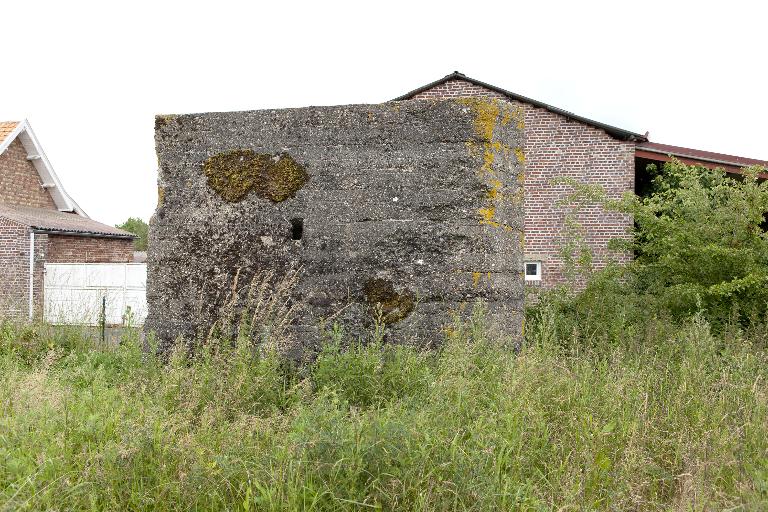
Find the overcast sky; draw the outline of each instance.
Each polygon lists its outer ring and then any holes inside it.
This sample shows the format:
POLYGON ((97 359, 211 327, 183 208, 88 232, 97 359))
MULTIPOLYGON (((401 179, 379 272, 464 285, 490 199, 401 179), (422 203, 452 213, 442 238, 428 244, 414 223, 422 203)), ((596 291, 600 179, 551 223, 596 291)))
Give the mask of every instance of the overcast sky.
POLYGON ((382 102, 457 70, 469 76, 606 123, 642 133, 649 131, 653 141, 768 160, 767 10, 756 1, 702 2, 541 2, 364 2, 233 2, 225 1, 81 2, 4 1, 0 13, 4 46, 0 75, 0 120, 28 119, 66 189, 91 217, 113 225, 135 215, 148 220, 156 204, 156 161, 153 138, 154 114, 160 114, 382 102))

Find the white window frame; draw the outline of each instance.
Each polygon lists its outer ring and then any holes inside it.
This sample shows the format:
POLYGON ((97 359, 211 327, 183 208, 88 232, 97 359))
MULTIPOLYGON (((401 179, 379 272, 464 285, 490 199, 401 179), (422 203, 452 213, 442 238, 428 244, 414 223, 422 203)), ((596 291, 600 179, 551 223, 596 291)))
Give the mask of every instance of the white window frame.
POLYGON ((524 273, 525 281, 542 281, 542 261, 524 261, 524 273), (529 276, 528 271, 528 265, 536 265, 537 273, 529 276))

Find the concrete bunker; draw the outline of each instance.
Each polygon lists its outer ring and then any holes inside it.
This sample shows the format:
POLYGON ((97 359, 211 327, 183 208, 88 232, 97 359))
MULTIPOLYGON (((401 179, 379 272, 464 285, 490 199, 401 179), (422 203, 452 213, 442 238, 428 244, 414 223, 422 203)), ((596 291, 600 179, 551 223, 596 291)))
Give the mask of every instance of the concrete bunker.
POLYGON ((318 342, 320 321, 332 317, 353 333, 369 324, 373 315, 379 315, 392 341, 437 344, 452 315, 478 299, 486 303, 489 325, 505 336, 519 335, 523 305, 523 190, 522 127, 515 121, 518 111, 512 104, 496 100, 475 99, 429 101, 170 116, 157 117, 155 139, 160 168, 159 185, 163 197, 151 222, 147 329, 154 330, 165 347, 181 336, 191 341, 207 333, 227 305, 241 308, 246 300, 248 281, 268 270, 278 278, 294 268, 301 273, 290 300, 302 306, 292 331, 297 341, 308 347, 318 342))

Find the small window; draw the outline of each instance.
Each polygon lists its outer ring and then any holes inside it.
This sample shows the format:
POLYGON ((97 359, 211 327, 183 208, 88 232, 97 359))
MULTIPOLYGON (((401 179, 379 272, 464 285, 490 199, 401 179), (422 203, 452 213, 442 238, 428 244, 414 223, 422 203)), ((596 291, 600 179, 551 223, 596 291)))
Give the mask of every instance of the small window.
POLYGON ((525 262, 525 281, 540 281, 542 275, 541 268, 542 270, 541 262, 525 262))
POLYGON ((291 219, 292 233, 292 240, 297 241, 303 239, 303 219, 299 218, 291 219))

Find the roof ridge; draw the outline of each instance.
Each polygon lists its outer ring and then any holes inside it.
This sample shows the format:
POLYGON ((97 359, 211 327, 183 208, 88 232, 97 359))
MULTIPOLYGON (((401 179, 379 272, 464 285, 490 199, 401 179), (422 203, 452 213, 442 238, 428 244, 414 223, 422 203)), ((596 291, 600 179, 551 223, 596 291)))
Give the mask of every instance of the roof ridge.
POLYGON ((504 95, 511 99, 532 105, 549 111, 573 120, 601 129, 610 135, 617 139, 637 142, 647 142, 647 136, 587 118, 531 98, 526 97, 518 94, 470 77, 458 71, 454 71, 440 79, 422 86, 396 98, 390 101, 402 101, 407 100, 420 93, 454 79, 459 79, 504 95))

